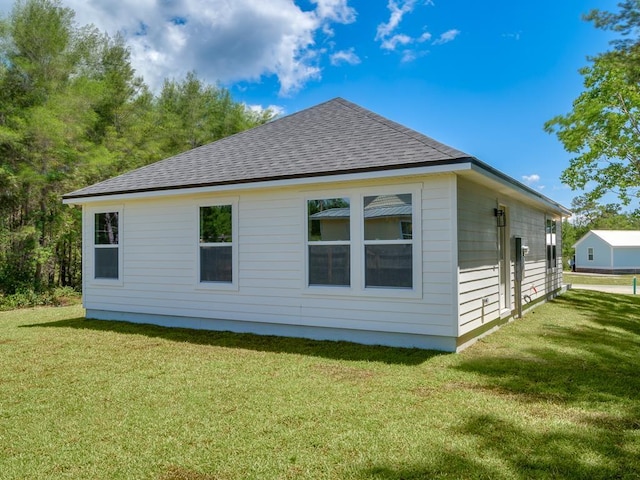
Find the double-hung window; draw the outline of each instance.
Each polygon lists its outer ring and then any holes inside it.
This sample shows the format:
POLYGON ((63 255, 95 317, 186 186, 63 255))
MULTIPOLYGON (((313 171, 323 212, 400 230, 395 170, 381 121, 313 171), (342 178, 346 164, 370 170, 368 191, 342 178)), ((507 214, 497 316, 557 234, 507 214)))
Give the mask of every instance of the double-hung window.
POLYGON ((588 259, 589 261, 593 261, 594 259, 594 249, 590 247, 588 249, 588 259))
POLYGON ((120 278, 119 265, 120 252, 119 237, 119 226, 120 216, 118 211, 112 211, 108 212, 100 212, 94 214, 94 279, 118 280, 120 278))
POLYGON ((234 263, 233 258, 234 238, 233 205, 229 204, 204 206, 199 207, 199 282, 204 283, 231 284, 234 279, 234 263))
POLYGON ((415 213, 415 204, 420 202, 419 188, 396 190, 386 186, 375 192, 364 188, 354 190, 348 198, 337 195, 318 196, 306 201, 306 245, 307 275, 306 284, 314 293, 325 294, 386 295, 413 298, 421 295, 421 263, 420 240, 413 234, 420 231, 419 220, 415 213), (350 287, 341 289, 335 288, 330 291, 317 287, 350 287))
POLYGON ((315 199, 307 201, 307 221, 308 229, 307 236, 308 258, 308 286, 351 286, 351 208, 349 198, 330 198, 328 199, 315 199))
POLYGON ((546 219, 546 250, 547 268, 550 269, 555 268, 557 265, 556 233, 557 227, 557 221, 553 219, 546 219))
POLYGON ((413 218, 412 195, 408 194, 390 194, 363 197, 363 219, 364 227, 365 287, 413 288, 413 218))

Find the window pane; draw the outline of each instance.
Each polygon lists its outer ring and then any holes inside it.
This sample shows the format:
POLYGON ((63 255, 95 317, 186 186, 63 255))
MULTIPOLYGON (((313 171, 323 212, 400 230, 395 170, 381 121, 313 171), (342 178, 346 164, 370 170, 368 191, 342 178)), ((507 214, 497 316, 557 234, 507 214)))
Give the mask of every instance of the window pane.
POLYGON ((412 268, 413 264, 412 259, 412 245, 408 244, 399 244, 395 245, 365 245, 365 258, 366 265, 365 274, 365 285, 368 287, 395 287, 412 288, 412 283, 413 275, 412 268))
POLYGON ((309 245, 309 285, 331 285, 350 286, 350 245, 309 245))
POLYGON ((224 205, 220 206, 214 206, 200 207, 200 243, 221 243, 232 242, 232 209, 231 205, 224 205))
POLYGON ((94 241, 96 245, 118 245, 118 212, 107 212, 105 213, 95 213, 95 239, 94 241))
POLYGON ((411 194, 397 194, 391 195, 368 196, 364 198, 364 240, 399 240, 412 238, 412 203, 411 194))
POLYGON ((95 278, 118 279, 118 247, 108 247, 106 248, 95 248, 95 278))
POLYGON ((350 202, 348 198, 334 198, 328 199, 312 200, 308 201, 308 235, 309 241, 350 241, 350 202))
POLYGON ((232 246, 213 246, 211 247, 200 247, 200 282, 232 282, 232 246))
POLYGON ((547 245, 547 267, 550 268, 555 268, 557 265, 556 250, 556 246, 554 245, 547 245))

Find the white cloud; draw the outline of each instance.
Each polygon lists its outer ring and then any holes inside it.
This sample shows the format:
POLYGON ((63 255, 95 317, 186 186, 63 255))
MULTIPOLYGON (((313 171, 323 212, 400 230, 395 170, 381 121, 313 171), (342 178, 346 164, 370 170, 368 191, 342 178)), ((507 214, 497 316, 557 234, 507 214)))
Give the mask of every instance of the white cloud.
MULTIPOLYGON (((62 0, 62 5, 75 10, 77 25, 92 24, 113 36, 121 32, 130 48, 133 67, 153 89, 159 88, 165 78, 182 78, 187 72, 194 71, 207 82, 227 84, 241 80, 257 81, 266 76, 275 76, 279 81, 281 95, 292 94, 310 80, 319 78, 321 74, 320 61, 332 52, 320 49, 317 45, 319 38, 333 35, 332 25, 353 23, 356 18, 356 11, 348 5, 349 0, 311 0, 312 10, 303 10, 292 0, 62 0)), ((10 13, 14 0, 0 0, 0 11, 10 13)))
POLYGON ((381 47, 386 50, 395 50, 398 45, 406 45, 412 42, 413 40, 412 38, 406 35, 402 34, 398 34, 386 39, 382 42, 381 47))
MULTIPOLYGON (((375 40, 385 42, 383 41, 394 32, 401 22, 405 15, 412 12, 418 0, 389 0, 387 6, 387 7, 390 12, 389 20, 385 23, 378 24, 375 40)), ((434 4, 432 0, 425 0, 422 4, 433 6, 434 4)))
POLYGON ((447 43, 452 41, 461 33, 459 30, 455 29, 451 29, 441 34, 438 39, 437 39, 431 44, 435 45, 439 45, 447 43))
POLYGON ((360 58, 355 54, 354 48, 351 48, 347 50, 342 50, 334 53, 330 55, 330 61, 332 65, 336 66, 342 64, 356 65, 361 62, 360 58))
POLYGON ((520 40, 521 34, 521 32, 517 31, 519 32, 511 33, 503 33, 501 36, 504 38, 512 39, 516 41, 520 40))
POLYGON ((317 5, 316 12, 321 19, 333 21, 337 23, 346 24, 353 23, 356 18, 356 11, 347 4, 348 0, 311 0, 311 2, 317 5))
POLYGON ((401 62, 404 63, 412 62, 418 58, 428 54, 428 51, 418 51, 409 49, 402 51, 402 55, 401 62))
POLYGON ((533 173, 535 174, 527 175, 523 175, 522 178, 526 185, 532 185, 538 182, 539 182, 541 177, 537 174, 533 173))
MULTIPOLYGON (((395 51, 399 45, 405 47, 411 44, 417 44, 429 42, 432 38, 432 33, 425 31, 417 37, 413 37, 404 33, 394 33, 398 28, 405 15, 411 13, 418 2, 415 0, 389 0, 387 6, 390 13, 389 20, 385 23, 378 24, 375 40, 381 42, 381 48, 390 51, 395 51)), ((435 40, 430 44, 435 45, 440 45, 454 40, 460 33, 458 29, 452 29, 443 33, 435 40)), ((402 62, 409 62, 427 54, 429 51, 410 49, 406 48, 402 50, 402 62)), ((434 6, 433 0, 426 0, 421 4, 426 5, 434 6)))
POLYGON ((428 32, 425 32, 416 40, 421 43, 426 42, 427 42, 432 38, 432 34, 428 32))
POLYGON ((276 116, 279 117, 285 114, 285 110, 284 107, 276 105, 269 105, 268 107, 264 107, 261 105, 246 105, 245 103, 245 108, 249 110, 258 114, 262 114, 264 111, 269 110, 276 116))
POLYGON ((390 12, 390 17, 387 23, 378 24, 377 33, 375 39, 384 41, 385 38, 392 34, 395 29, 397 28, 405 14, 410 13, 415 6, 416 0, 389 0, 388 5, 387 6, 390 12))

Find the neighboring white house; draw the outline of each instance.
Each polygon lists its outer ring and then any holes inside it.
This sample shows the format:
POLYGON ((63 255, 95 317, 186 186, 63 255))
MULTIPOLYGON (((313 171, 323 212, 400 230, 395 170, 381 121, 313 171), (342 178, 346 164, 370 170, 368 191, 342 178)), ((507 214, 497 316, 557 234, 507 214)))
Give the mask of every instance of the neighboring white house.
POLYGON ((640 273, 640 231, 606 230, 591 230, 575 243, 575 271, 580 272, 621 273, 640 273))
POLYGON ((83 206, 83 299, 87 317, 175 326, 457 351, 534 304, 556 295, 562 288, 560 230, 562 217, 571 214, 567 209, 477 159, 344 100, 338 98, 63 196, 65 203, 83 206))

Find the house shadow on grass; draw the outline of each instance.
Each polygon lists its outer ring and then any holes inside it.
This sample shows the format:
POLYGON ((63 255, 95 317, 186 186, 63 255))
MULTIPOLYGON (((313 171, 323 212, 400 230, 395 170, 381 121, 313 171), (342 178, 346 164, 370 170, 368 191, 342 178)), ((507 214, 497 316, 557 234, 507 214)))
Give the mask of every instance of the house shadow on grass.
POLYGON ((159 338, 175 342, 268 352, 300 355, 318 357, 335 360, 356 361, 368 361, 410 366, 420 364, 436 356, 447 354, 443 352, 413 348, 402 348, 364 345, 345 341, 325 341, 300 338, 250 334, 224 331, 200 330, 116 321, 95 320, 80 317, 52 322, 28 325, 23 326, 30 328, 67 328, 118 333, 125 335, 140 335, 152 338, 159 338))

